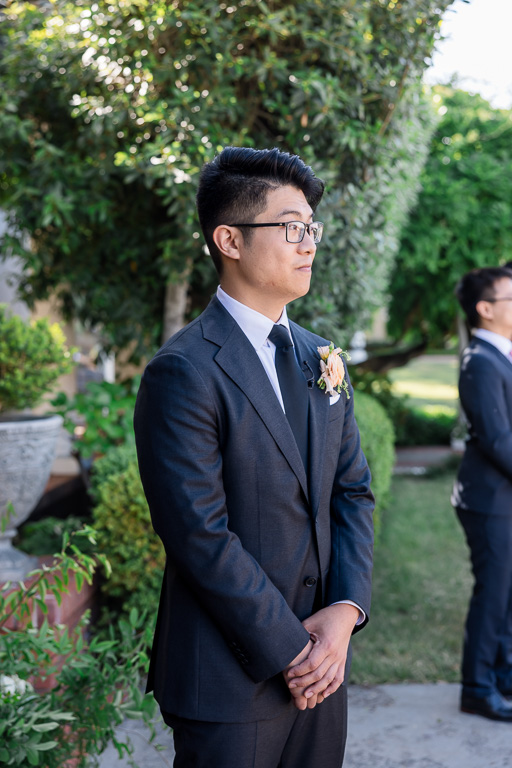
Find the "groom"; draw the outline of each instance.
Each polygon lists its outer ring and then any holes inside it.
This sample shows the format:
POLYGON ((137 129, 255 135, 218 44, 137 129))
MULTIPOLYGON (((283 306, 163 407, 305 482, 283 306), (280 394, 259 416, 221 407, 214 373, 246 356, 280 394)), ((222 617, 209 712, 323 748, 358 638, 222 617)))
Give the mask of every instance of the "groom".
POLYGON ((313 263, 324 225, 312 219, 325 185, 299 157, 278 151, 227 147, 202 170, 197 197, 198 212, 205 239, 219 276, 220 288, 203 314, 169 340, 146 367, 137 401, 135 424, 140 471, 155 530, 164 543, 167 559, 148 682, 174 735, 177 768, 341 768, 346 738, 346 670, 351 633, 366 624, 370 607, 373 497, 369 488, 370 476, 354 418, 353 397, 339 349, 324 349, 330 342, 289 321, 285 305, 309 291, 313 263))

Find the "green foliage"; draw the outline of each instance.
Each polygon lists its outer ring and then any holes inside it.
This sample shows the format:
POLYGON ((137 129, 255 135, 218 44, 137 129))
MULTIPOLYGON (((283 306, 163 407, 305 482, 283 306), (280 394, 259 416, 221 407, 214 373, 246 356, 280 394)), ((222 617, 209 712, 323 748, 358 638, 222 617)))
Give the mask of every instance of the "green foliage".
POLYGON ((58 324, 49 324, 45 318, 27 323, 15 315, 9 316, 5 305, 0 305, 0 413, 12 410, 20 410, 37 405, 46 393, 51 390, 58 377, 71 371, 73 365, 71 356, 72 352, 65 344, 65 338, 58 324))
POLYGON ((128 456, 125 450, 115 449, 102 459, 97 460, 95 470, 96 475, 95 490, 96 505, 93 510, 93 524, 101 551, 107 555, 112 568, 112 575, 102 586, 103 593, 114 611, 125 614, 133 608, 141 610, 147 609, 150 614, 156 611, 162 581, 165 558, 163 547, 152 528, 149 510, 140 479, 137 462, 134 456, 121 471, 109 475, 109 470, 117 464, 121 467, 128 456))
POLYGON ((145 616, 132 612, 128 619, 110 627, 106 638, 94 637, 87 646, 83 638, 86 616, 73 632, 62 626, 51 627, 46 619, 37 623, 33 618, 36 608, 46 615, 45 594, 52 594, 59 605, 73 578, 79 590, 85 580, 90 584, 100 562, 108 575, 109 565, 104 555, 89 555, 82 552, 78 542, 84 539, 95 545, 94 532, 89 526, 79 531, 64 533, 62 549, 50 565, 44 565, 31 573, 25 583, 5 584, 0 594, 0 765, 16 766, 43 765, 47 768, 61 768, 69 758, 75 758, 76 768, 99 764, 96 758, 113 739, 120 756, 132 753, 131 744, 118 741, 114 728, 127 716, 150 718, 153 706, 152 701, 143 699, 140 686, 147 667, 148 628, 145 616), (30 681, 47 678, 56 674, 57 686, 44 693, 35 692, 30 681))
POLYGON ((388 375, 360 371, 356 368, 350 375, 358 394, 365 393, 375 398, 382 406, 393 425, 396 445, 401 446, 430 445, 450 445, 452 434, 457 425, 458 415, 440 407, 427 410, 417 407, 412 407, 408 404, 410 398, 406 395, 399 396, 393 393, 393 385, 388 375))
POLYGON ((457 414, 445 412, 441 409, 433 412, 426 411, 419 408, 409 408, 404 404, 396 409, 394 423, 396 431, 396 445, 405 446, 438 445, 450 445, 453 432, 457 428, 458 419, 457 414))
POLYGON ((130 442, 126 444, 111 448, 100 458, 93 463, 91 471, 89 493, 94 501, 98 500, 99 489, 102 484, 113 475, 118 475, 124 472, 128 469, 129 465, 136 461, 136 454, 135 445, 130 442))
MULTIPOLYGON (((61 550, 64 535, 68 535, 83 529, 83 520, 77 517, 72 516, 62 519, 49 516, 37 521, 24 524, 17 534, 16 545, 24 552, 31 555, 47 555, 53 552, 61 550)), ((91 555, 93 546, 87 539, 81 542, 81 551, 91 555)))
POLYGON ((89 382, 86 386, 86 392, 77 394, 70 398, 61 391, 51 403, 64 418, 64 425, 75 438, 75 447, 81 457, 86 458, 104 455, 113 446, 125 444, 135 446, 135 440, 133 426, 133 418, 136 396, 140 383, 140 375, 123 382, 115 383, 105 382, 89 382), (79 426, 77 431, 77 421, 79 426))
POLYGON ((369 465, 372 475, 372 489, 376 499, 374 522, 376 533, 380 531, 381 514, 389 502, 389 492, 395 459, 394 446, 394 432, 393 425, 383 408, 376 399, 362 392, 355 392, 355 413, 361 436, 361 444, 369 465))
POLYGON ((136 354, 158 345, 166 283, 188 281, 191 316, 205 305, 216 277, 201 244, 193 203, 200 166, 226 144, 265 147, 276 146, 299 154, 326 180, 329 192, 320 212, 327 225, 311 293, 296 306, 298 318, 325 336, 345 339, 380 305, 400 229, 414 195, 431 128, 431 116, 421 92, 420 77, 431 52, 441 16, 451 0, 282 0, 272 3, 243 0, 233 7, 213 0, 113 2, 99 5, 91 0, 57 0, 47 5, 7 2, 0 51, 0 202, 11 214, 13 226, 4 241, 25 265, 20 291, 27 301, 57 293, 64 312, 102 330, 104 346, 127 347, 136 354), (29 232, 34 246, 28 249, 19 232, 29 232))
POLYGON ((456 332, 457 303, 454 294, 455 285, 463 274, 474 267, 498 265, 512 259, 512 232, 510 226, 512 215, 512 111, 493 109, 481 97, 448 87, 435 87, 433 99, 442 116, 432 142, 428 159, 421 176, 421 193, 403 235, 390 287, 391 297, 389 331, 395 338, 427 336, 433 344, 442 344, 456 332))

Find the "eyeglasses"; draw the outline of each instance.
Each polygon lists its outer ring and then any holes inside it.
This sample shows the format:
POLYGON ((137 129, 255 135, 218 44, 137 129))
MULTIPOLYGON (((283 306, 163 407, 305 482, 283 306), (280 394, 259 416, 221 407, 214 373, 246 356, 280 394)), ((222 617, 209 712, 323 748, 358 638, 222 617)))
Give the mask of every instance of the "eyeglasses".
POLYGON ((488 302, 493 303, 501 301, 512 301, 512 297, 499 297, 495 298, 491 298, 483 299, 488 302))
POLYGON ((232 224, 228 226, 237 227, 248 227, 252 228, 267 227, 286 227, 286 241, 293 244, 301 243, 304 238, 306 230, 313 239, 315 244, 320 242, 322 237, 324 224, 321 222, 313 222, 308 224, 298 221, 293 221, 289 222, 269 223, 248 223, 232 224))

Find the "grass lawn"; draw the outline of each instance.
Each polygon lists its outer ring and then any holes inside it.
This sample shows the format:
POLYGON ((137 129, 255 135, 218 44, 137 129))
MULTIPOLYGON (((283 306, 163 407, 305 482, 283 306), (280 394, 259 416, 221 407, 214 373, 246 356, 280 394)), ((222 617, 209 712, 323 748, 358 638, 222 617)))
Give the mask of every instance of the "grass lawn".
POLYGON ((393 369, 390 373, 390 378, 393 383, 393 391, 398 395, 410 395, 409 405, 428 410, 433 408, 443 406, 453 412, 457 411, 458 393, 457 386, 459 363, 456 355, 425 355, 410 361, 406 366, 393 369))
POLYGON ((401 682, 458 681, 464 622, 472 581, 463 533, 449 501, 454 475, 451 471, 434 476, 412 477, 396 476, 393 482, 391 503, 383 515, 381 534, 375 555, 372 613, 368 626, 353 638, 354 657, 350 683, 369 684, 401 682))

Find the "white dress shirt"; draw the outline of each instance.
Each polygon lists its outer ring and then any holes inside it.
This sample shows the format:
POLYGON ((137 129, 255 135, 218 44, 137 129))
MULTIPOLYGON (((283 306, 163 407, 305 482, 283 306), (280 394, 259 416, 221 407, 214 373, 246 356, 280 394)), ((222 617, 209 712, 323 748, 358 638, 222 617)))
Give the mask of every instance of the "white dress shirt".
POLYGON ((501 352, 507 359, 512 364, 512 340, 502 335, 486 329, 478 328, 473 331, 473 336, 481 339, 491 344, 501 352))
MULTIPOLYGON (((217 291, 217 298, 237 323, 254 348, 264 368, 284 412, 285 411, 275 365, 275 345, 267 339, 274 325, 272 320, 229 296, 219 285, 217 291)), ((360 612, 357 625, 361 624, 365 619, 365 613, 357 604, 349 600, 338 601, 338 603, 354 605, 360 612)), ((276 324, 284 325, 291 335, 285 306, 281 315, 276 324)))
MULTIPOLYGON (((231 297, 219 286, 217 290, 217 297, 220 302, 238 324, 254 348, 265 370, 284 412, 284 405, 279 385, 275 363, 275 345, 267 339, 274 325, 272 320, 231 297)), ((290 332, 288 319, 285 307, 277 323, 283 325, 290 332)))

